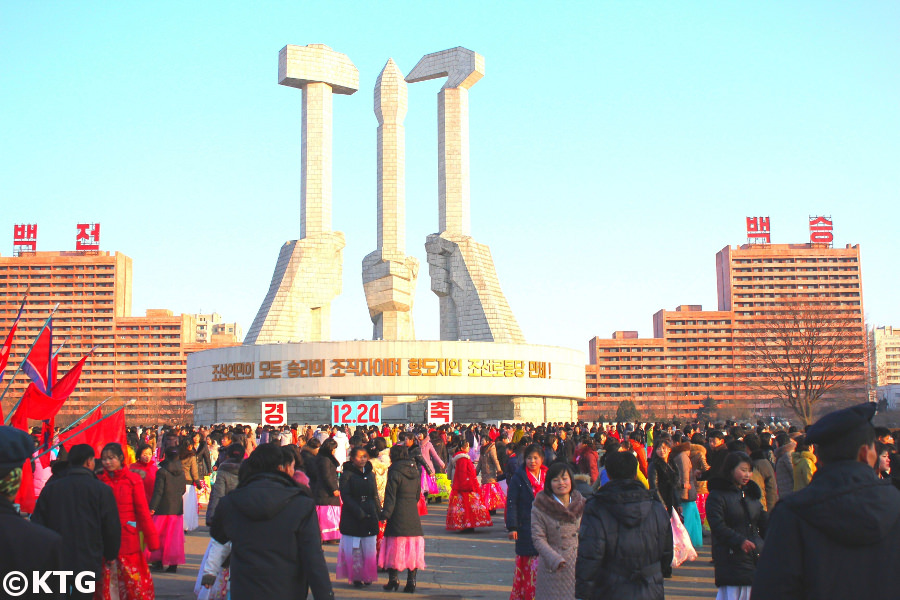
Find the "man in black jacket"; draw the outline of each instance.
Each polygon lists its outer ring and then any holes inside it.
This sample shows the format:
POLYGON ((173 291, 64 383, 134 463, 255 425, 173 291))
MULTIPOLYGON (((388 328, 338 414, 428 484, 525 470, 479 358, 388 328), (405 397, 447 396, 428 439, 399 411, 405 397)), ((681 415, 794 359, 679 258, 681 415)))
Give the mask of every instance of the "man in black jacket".
POLYGON ((671 524, 662 503, 636 479, 638 465, 636 456, 629 452, 615 452, 607 456, 605 467, 610 479, 587 503, 581 522, 576 570, 576 598, 584 600, 615 598, 634 600, 662 600, 664 596, 664 577, 671 575, 671 565, 674 551, 671 524))
POLYGON ((809 428, 806 439, 815 445, 820 467, 808 486, 780 500, 772 512, 766 542, 753 582, 752 597, 767 600, 829 598, 896 598, 900 585, 900 544, 900 492, 889 483, 878 479, 873 468, 876 458, 874 445, 875 431, 871 423, 875 410, 875 403, 864 404, 829 413, 809 428))
MULTIPOLYGON (((24 519, 13 504, 22 480, 22 468, 32 468, 26 461, 34 451, 33 439, 25 432, 8 426, 0 426, 0 576, 4 576, 4 585, 0 592, 0 598, 33 597, 26 594, 31 588, 30 579, 32 571, 52 571, 61 569, 62 538, 58 533, 24 519), (28 582, 6 577, 14 570, 28 575, 28 582)), ((57 598, 57 595, 45 594, 46 598, 57 598)))
MULTIPOLYGON (((99 581, 104 560, 111 561, 118 556, 121 540, 121 527, 119 513, 111 487, 99 481, 94 474, 95 460, 93 448, 88 443, 72 446, 68 454, 69 467, 61 476, 45 486, 37 501, 31 521, 45 526, 59 533, 63 539, 63 568, 77 573, 89 571, 96 573, 95 581, 99 581)), ((92 594, 83 594, 73 591, 69 598, 90 598, 92 594)))
POLYGON ((222 544, 232 541, 231 568, 232 598, 306 598, 309 589, 316 600, 334 599, 323 551, 315 504, 292 479, 293 465, 285 465, 280 447, 265 443, 257 447, 245 463, 245 477, 236 489, 222 498, 213 516, 210 528, 211 536, 222 544))

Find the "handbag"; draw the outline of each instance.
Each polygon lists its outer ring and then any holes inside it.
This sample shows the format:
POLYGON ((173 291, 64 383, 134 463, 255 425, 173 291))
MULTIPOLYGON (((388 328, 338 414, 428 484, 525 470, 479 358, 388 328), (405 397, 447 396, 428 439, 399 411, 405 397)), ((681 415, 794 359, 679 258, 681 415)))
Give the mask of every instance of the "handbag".
POLYGON ((428 513, 427 503, 424 495, 420 495, 418 499, 417 506, 419 516, 426 516, 428 513))
POLYGON ((672 566, 677 567, 687 561, 693 561, 697 559, 698 555, 691 542, 690 537, 685 527, 677 513, 673 508, 670 515, 670 521, 673 534, 673 541, 674 549, 672 566))

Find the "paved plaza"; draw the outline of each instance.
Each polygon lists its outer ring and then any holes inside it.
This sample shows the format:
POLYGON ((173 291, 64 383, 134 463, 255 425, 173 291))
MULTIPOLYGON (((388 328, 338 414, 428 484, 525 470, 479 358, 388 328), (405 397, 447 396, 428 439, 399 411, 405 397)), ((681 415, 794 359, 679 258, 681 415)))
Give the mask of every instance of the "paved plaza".
MULTIPOLYGON (((429 505, 429 514, 422 519, 427 544, 426 557, 428 568, 419 574, 415 597, 433 600, 508 600, 513 578, 514 564, 513 542, 508 541, 502 523, 502 514, 495 518, 494 527, 468 535, 449 533, 444 529, 447 504, 429 505)), ((208 541, 208 528, 202 527, 186 536, 187 565, 180 567, 177 574, 153 573, 158 600, 188 600, 194 598, 193 588, 198 568, 208 541)), ((698 560, 676 569, 674 577, 666 582, 666 599, 671 600, 708 599, 716 598, 708 545, 701 549, 698 560)), ((361 589, 352 588, 345 582, 335 582, 334 589, 336 599, 392 598, 409 597, 399 592, 384 592, 380 582, 361 589)), ((337 545, 325 545, 325 553, 333 583, 337 553, 337 545)), ((405 575, 401 574, 401 583, 405 581, 405 575)), ((201 523, 206 521, 201 514, 201 523)))

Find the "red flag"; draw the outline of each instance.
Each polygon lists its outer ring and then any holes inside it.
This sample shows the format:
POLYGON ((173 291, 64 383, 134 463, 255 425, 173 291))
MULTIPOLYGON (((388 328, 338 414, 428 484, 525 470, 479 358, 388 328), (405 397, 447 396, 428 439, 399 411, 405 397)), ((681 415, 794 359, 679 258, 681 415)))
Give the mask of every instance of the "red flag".
MULTIPOLYGON (((11 426, 27 431, 27 419, 38 420, 53 420, 62 406, 72 393, 79 382, 85 361, 91 354, 87 354, 74 367, 67 372, 59 382, 52 386, 52 392, 50 396, 41 392, 37 385, 33 382, 28 386, 19 407, 13 415, 11 421, 11 426)), ((52 361, 56 363, 56 356, 52 361)))
MULTIPOLYGON (((27 291, 15 320, 10 330, 2 347, 0 347, 0 382, 2 382, 4 377, 5 369, 7 365, 11 349, 13 338, 23 311, 27 297, 27 291)), ((2 420, 2 411, 0 411, 0 420, 2 420)))
POLYGON ((31 457, 24 462, 22 469, 21 485, 14 501, 20 506, 21 511, 28 514, 33 513, 36 500, 34 489, 33 470, 31 457))
MULTIPOLYGON (((77 444, 89 444, 95 449, 95 456, 99 459, 102 449, 107 443, 116 442, 121 444, 124 452, 127 444, 125 420, 125 410, 120 410, 103 419, 102 414, 102 409, 96 409, 64 444, 67 451, 77 444)), ((126 450, 125 457, 128 464, 128 455, 126 450)))

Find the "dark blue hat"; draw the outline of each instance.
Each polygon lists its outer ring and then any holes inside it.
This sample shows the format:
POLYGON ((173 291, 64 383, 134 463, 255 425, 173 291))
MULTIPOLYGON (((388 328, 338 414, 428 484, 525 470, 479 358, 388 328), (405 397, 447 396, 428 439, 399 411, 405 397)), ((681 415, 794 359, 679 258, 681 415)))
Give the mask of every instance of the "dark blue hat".
POLYGON ((866 402, 862 404, 829 413, 822 417, 808 429, 806 437, 808 444, 826 444, 836 441, 848 433, 862 427, 872 427, 871 421, 876 411, 876 403, 866 402))
POLYGON ((22 467, 25 460, 31 456, 34 451, 34 443, 31 436, 27 433, 19 429, 7 426, 0 426, 0 470, 22 467))

